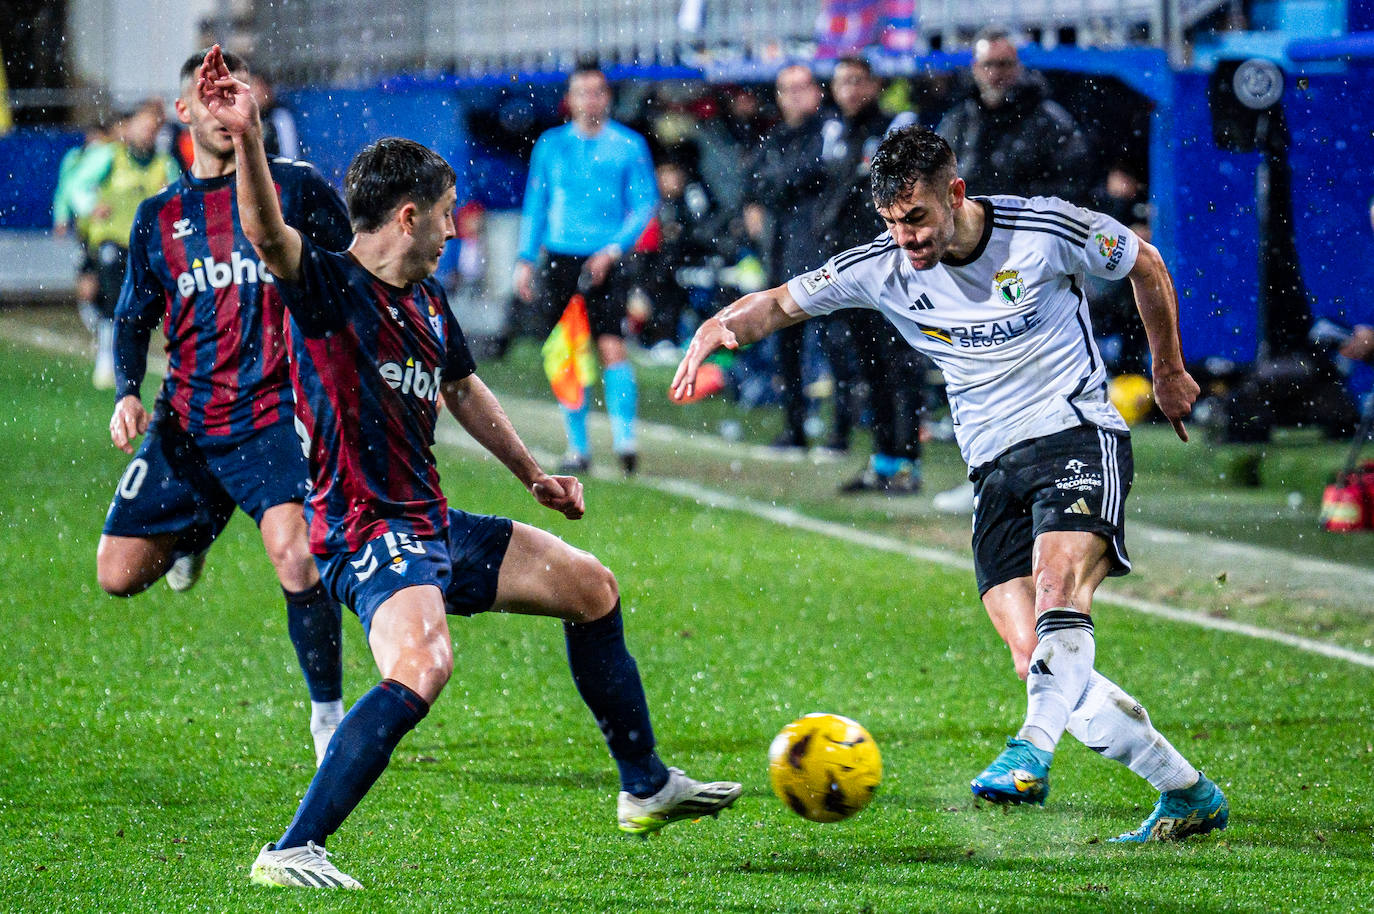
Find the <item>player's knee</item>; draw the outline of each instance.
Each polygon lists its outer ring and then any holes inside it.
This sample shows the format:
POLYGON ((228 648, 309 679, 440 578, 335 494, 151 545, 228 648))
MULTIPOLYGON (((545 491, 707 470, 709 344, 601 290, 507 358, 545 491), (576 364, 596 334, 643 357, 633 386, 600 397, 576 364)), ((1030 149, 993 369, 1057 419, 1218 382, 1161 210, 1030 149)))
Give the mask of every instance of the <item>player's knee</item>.
POLYGON ((98 565, 97 572, 97 581, 102 590, 110 595, 120 597, 131 597, 141 592, 149 585, 124 569, 110 568, 98 565))
POLYGON ((618 582, 613 573, 591 554, 582 554, 573 579, 579 583, 576 591, 573 622, 589 622, 604 617, 613 610, 619 599, 618 582))
POLYGON ((97 582, 101 589, 109 595, 121 597, 131 597, 145 590, 151 583, 144 574, 140 574, 137 569, 131 567, 128 561, 113 553, 102 543, 97 552, 97 582))
POLYGON ((318 578, 318 572, 306 542, 297 537, 283 537, 263 540, 269 560, 276 571, 279 579, 283 586, 290 590, 297 591, 308 589, 318 578))
POLYGON ((1034 574, 1034 587, 1038 612, 1045 608, 1060 607, 1073 604, 1077 585, 1073 570, 1058 563, 1050 562, 1037 569, 1034 574))

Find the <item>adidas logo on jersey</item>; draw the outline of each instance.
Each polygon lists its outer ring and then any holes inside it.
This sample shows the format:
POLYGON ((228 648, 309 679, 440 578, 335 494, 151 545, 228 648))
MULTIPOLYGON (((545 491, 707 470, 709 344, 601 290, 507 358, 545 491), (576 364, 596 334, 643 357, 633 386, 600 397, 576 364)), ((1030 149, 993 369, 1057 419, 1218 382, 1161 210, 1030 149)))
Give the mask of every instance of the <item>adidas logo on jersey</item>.
POLYGON ((262 261, 242 256, 235 250, 228 262, 218 262, 207 256, 204 261, 198 258, 193 261, 190 270, 180 274, 176 279, 178 293, 186 300, 197 292, 205 292, 208 288, 223 289, 231 285, 242 285, 246 283, 271 283, 275 280, 262 261))
POLYGON ((407 360, 404 366, 394 362, 386 362, 379 366, 379 372, 389 387, 403 394, 413 394, 421 398, 437 403, 441 381, 441 369, 437 367, 431 372, 416 364, 413 358, 407 360))
POLYGON ((927 294, 923 293, 915 301, 912 305, 908 306, 908 311, 929 310, 935 308, 927 294))
POLYGON ((1067 513, 1085 515, 1090 515, 1093 513, 1087 505, 1084 498, 1079 498, 1075 503, 1064 509, 1063 513, 1067 513))

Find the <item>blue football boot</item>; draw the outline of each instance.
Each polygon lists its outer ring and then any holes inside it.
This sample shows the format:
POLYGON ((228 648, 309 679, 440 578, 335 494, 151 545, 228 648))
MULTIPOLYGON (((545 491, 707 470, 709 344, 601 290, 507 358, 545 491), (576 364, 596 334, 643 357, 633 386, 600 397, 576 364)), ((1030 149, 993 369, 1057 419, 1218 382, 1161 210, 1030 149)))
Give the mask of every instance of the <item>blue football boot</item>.
POLYGON ((1043 805, 1049 793, 1049 768, 1053 754, 1034 747, 1028 740, 1009 738, 1006 744, 1007 748, 977 777, 971 783, 972 792, 978 797, 1000 804, 1012 804, 1033 803, 1043 805))
POLYGON ((1119 843, 1143 843, 1153 841, 1178 841, 1191 836, 1226 828, 1229 816, 1229 803, 1218 786, 1204 775, 1199 774, 1199 781, 1191 787, 1162 793, 1150 816, 1136 830, 1108 840, 1119 843))

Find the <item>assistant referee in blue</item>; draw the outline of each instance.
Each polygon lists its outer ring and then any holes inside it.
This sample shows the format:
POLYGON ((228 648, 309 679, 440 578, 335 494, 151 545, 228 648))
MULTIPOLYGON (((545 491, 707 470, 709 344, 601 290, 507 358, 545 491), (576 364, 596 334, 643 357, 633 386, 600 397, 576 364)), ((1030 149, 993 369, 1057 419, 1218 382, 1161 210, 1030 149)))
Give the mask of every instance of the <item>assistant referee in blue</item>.
MULTIPOLYGON (((522 213, 522 221, 514 283, 517 295, 528 304, 536 301, 536 284, 546 320, 543 332, 551 330, 582 278, 591 330, 603 370, 605 398, 612 428, 614 449, 626 473, 634 473, 637 463, 636 435, 637 385, 621 330, 625 312, 625 291, 616 274, 622 255, 634 245, 652 217, 659 198, 648 146, 642 136, 608 117, 612 96, 605 74, 595 66, 579 66, 571 76, 566 96, 571 122, 544 132, 534 147, 522 213)), ((561 469, 578 474, 590 467, 591 451, 587 428, 587 399, 579 410, 563 410, 569 445, 561 469)))

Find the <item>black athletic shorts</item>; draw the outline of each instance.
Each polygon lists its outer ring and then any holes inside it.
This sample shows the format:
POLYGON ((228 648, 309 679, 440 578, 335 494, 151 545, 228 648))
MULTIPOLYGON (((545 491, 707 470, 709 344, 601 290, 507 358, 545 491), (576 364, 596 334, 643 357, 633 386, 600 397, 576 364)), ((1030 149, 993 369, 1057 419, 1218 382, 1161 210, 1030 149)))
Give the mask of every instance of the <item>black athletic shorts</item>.
MULTIPOLYGON (((538 291, 546 326, 540 336, 546 336, 557 322, 577 288, 583 265, 589 257, 548 253, 541 262, 538 274, 538 291)), ((619 268, 618 264, 612 266, 605 280, 598 286, 585 290, 584 295, 593 339, 602 335, 623 336, 622 324, 626 315, 625 296, 619 268)))
POLYGON ((1098 534, 1109 542, 1108 554, 1113 564, 1110 576, 1126 575, 1131 568, 1124 541, 1124 502, 1133 480, 1133 461, 1129 435, 1092 426, 1081 426, 1020 443, 974 471, 975 507, 972 546, 980 596, 996 585, 1032 574, 1032 552, 1035 538, 1048 531, 1084 531, 1098 534))

